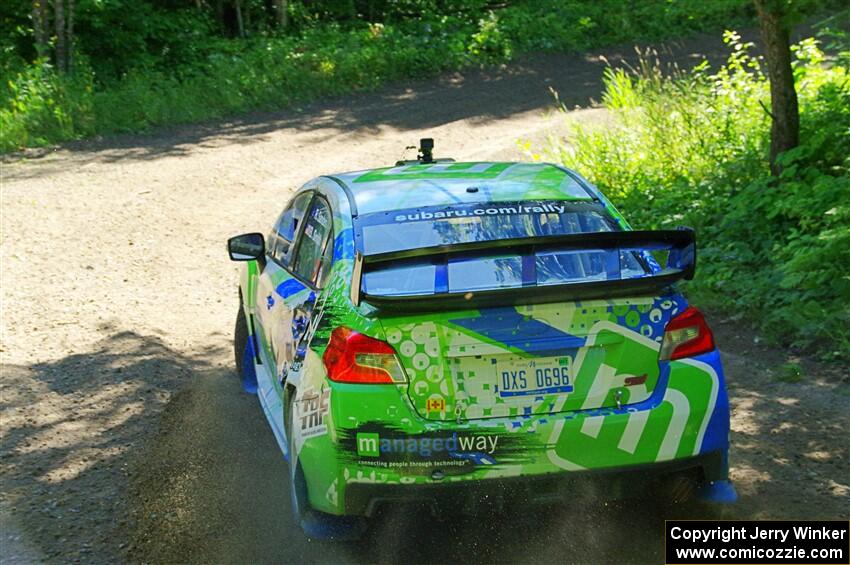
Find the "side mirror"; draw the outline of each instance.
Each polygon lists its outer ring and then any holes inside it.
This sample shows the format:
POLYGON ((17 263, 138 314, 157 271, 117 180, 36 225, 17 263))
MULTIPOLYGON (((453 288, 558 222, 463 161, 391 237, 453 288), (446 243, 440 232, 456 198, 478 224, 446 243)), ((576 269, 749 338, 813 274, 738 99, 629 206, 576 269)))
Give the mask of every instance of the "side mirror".
POLYGON ((249 233, 232 237, 228 241, 228 250, 231 261, 246 261, 262 259, 264 257, 265 247, 264 236, 260 233, 249 233))

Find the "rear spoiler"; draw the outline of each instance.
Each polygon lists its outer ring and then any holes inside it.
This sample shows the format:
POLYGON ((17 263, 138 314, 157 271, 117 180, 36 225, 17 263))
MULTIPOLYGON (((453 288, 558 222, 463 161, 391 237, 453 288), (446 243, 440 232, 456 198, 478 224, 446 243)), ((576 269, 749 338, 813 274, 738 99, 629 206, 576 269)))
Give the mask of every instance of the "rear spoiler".
MULTIPOLYGON (((681 227, 674 230, 601 232, 533 237, 514 238, 428 247, 366 255, 356 252, 351 293, 352 302, 357 306, 361 300, 381 309, 416 310, 452 309, 511 303, 534 303, 656 293, 679 280, 690 280, 694 277, 696 265, 696 249, 695 232, 692 228, 681 227), (538 286, 533 283, 514 288, 467 292, 436 291, 432 294, 395 296, 371 295, 361 291, 361 275, 390 263, 396 266, 420 261, 424 257, 430 257, 435 264, 446 264, 450 258, 479 256, 509 251, 523 257, 533 257, 536 253, 555 250, 596 250, 600 249, 626 251, 668 251, 668 256, 665 268, 644 276, 632 278, 538 286)), ((616 268, 619 272, 619 253, 616 268)))

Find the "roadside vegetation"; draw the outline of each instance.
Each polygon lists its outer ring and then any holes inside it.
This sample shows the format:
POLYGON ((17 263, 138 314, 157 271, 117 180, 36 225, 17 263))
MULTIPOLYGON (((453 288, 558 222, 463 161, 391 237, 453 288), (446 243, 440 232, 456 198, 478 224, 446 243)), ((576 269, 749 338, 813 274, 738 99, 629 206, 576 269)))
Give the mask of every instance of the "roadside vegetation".
MULTIPOLYGON (((0 152, 107 133, 143 131, 155 126, 218 118, 255 110, 274 110, 323 96, 373 88, 389 80, 426 76, 471 65, 501 63, 523 53, 546 51, 581 51, 627 41, 668 39, 700 31, 720 31, 726 26, 752 24, 755 12, 750 0, 644 0, 636 3, 617 0, 106 0, 6 0, 0 6, 0 152)), ((830 5, 831 0, 803 0, 800 13, 812 13, 830 5)))
POLYGON ((771 95, 762 60, 751 54, 753 46, 731 31, 724 35, 731 52, 725 65, 713 71, 706 62, 689 73, 662 67, 649 52, 638 68, 606 71, 603 103, 613 116, 613 122, 600 129, 577 126, 568 143, 555 139, 536 157, 559 161, 584 173, 612 198, 637 229, 669 228, 682 224, 698 229, 699 275, 687 288, 701 303, 738 320, 754 321, 761 337, 799 351, 817 352, 823 359, 850 360, 850 108, 850 49, 843 34, 821 36, 836 55, 827 60, 816 39, 808 38, 793 46, 793 69, 800 114, 799 145, 775 158, 781 173, 772 177, 769 160, 771 95))

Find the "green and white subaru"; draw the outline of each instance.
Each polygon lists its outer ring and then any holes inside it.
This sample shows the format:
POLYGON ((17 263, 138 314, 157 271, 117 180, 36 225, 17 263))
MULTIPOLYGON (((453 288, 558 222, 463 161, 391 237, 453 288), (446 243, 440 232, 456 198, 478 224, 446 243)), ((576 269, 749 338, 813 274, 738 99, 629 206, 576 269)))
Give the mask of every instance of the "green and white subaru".
POLYGON ((673 285, 694 275, 696 249, 693 230, 633 231, 604 195, 574 171, 550 164, 433 161, 427 146, 418 160, 386 168, 317 177, 298 190, 265 238, 260 232, 236 236, 227 243, 231 259, 245 262, 240 284, 241 305, 236 322, 236 360, 245 390, 256 393, 289 466, 293 509, 307 536, 348 539, 362 532, 366 519, 387 504, 414 503, 441 514, 498 505, 567 502, 589 481, 616 497, 662 489, 671 481, 688 479, 700 498, 723 503, 736 499, 728 474, 729 406, 719 354, 704 318, 673 285))

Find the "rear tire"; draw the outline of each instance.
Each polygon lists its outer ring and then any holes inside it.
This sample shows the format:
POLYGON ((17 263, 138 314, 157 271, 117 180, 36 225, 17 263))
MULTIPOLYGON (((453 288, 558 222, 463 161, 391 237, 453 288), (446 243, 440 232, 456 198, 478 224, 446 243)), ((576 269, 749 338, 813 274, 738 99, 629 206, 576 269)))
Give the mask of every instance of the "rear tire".
POLYGON ((357 516, 337 516, 315 510, 310 506, 306 479, 300 462, 295 455, 292 438, 294 399, 294 391, 287 402, 286 434, 289 465, 290 501, 294 521, 300 526, 306 537, 313 540, 322 541, 354 541, 360 538, 366 531, 368 524, 365 518, 357 516))
POLYGON ((239 310, 236 319, 234 333, 234 349, 236 369, 244 391, 256 395, 257 387, 256 372, 254 366, 254 354, 253 340, 249 334, 247 320, 240 300, 239 310))

